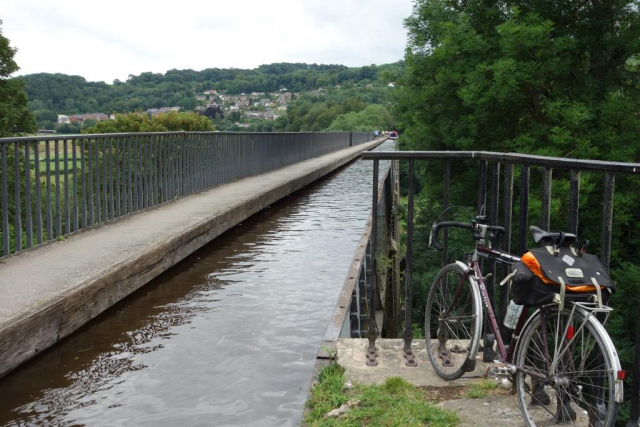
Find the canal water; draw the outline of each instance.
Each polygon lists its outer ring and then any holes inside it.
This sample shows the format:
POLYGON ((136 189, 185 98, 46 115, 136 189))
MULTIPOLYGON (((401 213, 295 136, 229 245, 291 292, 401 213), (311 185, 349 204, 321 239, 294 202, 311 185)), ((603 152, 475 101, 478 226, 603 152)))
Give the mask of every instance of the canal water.
MULTIPOLYGON (((177 425, 254 426, 294 426, 300 422, 318 349, 370 210, 372 162, 356 161, 347 167, 277 203, 226 233, 106 312, 64 341, 0 381, 0 425, 173 426, 177 425)), ((393 142, 387 141, 378 150, 393 150, 393 142)))

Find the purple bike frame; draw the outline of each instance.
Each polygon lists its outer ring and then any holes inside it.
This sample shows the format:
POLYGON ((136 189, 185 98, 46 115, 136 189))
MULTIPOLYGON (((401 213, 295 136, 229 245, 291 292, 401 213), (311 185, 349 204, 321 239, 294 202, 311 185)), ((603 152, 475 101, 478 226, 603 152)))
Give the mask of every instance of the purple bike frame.
MULTIPOLYGON (((528 306, 524 307, 517 323, 516 328, 507 350, 505 349, 494 312, 492 308, 487 290, 478 261, 472 261, 471 266, 473 270, 489 320, 492 331, 495 335, 501 357, 504 363, 512 363, 512 361, 517 341, 528 317, 528 306)), ((478 253, 486 254, 489 258, 504 262, 511 263, 520 259, 520 258, 502 251, 496 250, 486 246, 478 244, 477 249, 478 253)))

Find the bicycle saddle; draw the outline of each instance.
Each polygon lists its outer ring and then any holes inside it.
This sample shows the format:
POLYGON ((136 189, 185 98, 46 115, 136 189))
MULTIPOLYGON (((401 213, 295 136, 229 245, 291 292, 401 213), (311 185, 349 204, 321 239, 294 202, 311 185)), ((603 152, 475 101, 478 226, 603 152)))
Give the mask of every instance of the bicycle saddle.
POLYGON ((553 243, 559 246, 563 246, 563 244, 569 244, 576 241, 577 237, 573 233, 555 232, 547 232, 536 226, 530 226, 529 228, 536 243, 543 241, 553 243))

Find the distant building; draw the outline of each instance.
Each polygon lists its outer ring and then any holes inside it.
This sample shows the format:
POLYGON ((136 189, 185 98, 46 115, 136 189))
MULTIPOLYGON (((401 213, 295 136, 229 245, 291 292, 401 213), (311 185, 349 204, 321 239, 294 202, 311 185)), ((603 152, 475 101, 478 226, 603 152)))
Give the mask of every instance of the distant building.
POLYGON ((271 110, 269 110, 265 112, 264 111, 263 116, 264 118, 270 120, 274 120, 274 112, 271 110))
POLYGON ((155 108, 146 110, 148 111, 146 112, 152 116, 155 116, 166 113, 170 111, 180 111, 181 107, 175 106, 177 107, 163 107, 155 109, 155 108))
POLYGON ((70 123, 69 116, 65 115, 58 115, 57 123, 60 124, 66 124, 70 123))
POLYGON ((202 101, 206 100, 206 96, 202 95, 198 95, 197 97, 196 95, 196 99, 200 101, 202 101))
POLYGON ((212 96, 217 96, 218 94, 219 93, 215 90, 205 90, 203 93, 206 95, 212 96))
POLYGON ((89 113, 83 115, 83 120, 97 120, 95 121, 109 120, 109 116, 103 113, 89 113))
POLYGON ((388 85, 388 87, 394 87, 396 86, 396 82, 390 82, 388 85))

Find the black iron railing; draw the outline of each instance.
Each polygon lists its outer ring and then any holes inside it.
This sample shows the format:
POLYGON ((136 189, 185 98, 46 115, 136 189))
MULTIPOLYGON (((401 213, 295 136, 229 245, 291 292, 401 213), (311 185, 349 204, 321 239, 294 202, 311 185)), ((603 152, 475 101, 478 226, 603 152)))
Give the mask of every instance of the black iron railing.
POLYGON ((177 132, 173 133, 139 133, 33 137, 0 139, 0 258, 46 242, 63 238, 70 233, 232 181, 263 173, 301 161, 373 140, 373 133, 254 133, 177 132))
MULTIPOLYGON (((418 152, 406 151, 384 152, 363 152, 362 159, 374 161, 373 198, 375 207, 377 199, 377 165, 380 160, 399 160, 408 162, 408 174, 407 240, 405 278, 405 354, 408 366, 416 366, 410 350, 413 338, 412 323, 412 293, 413 237, 414 221, 413 217, 414 169, 416 160, 444 162, 443 191, 443 221, 449 220, 446 211, 450 204, 451 164, 456 161, 475 161, 479 162, 478 171, 477 208, 478 212, 486 208, 492 225, 502 225, 506 230, 502 249, 510 252, 513 220, 514 184, 514 167, 520 167, 520 194, 516 252, 520 254, 526 252, 530 211, 529 196, 532 167, 542 169, 541 222, 542 229, 549 230, 551 222, 551 210, 553 171, 558 169, 570 172, 567 231, 577 235, 579 219, 580 183, 581 172, 604 173, 600 258, 606 268, 610 268, 612 231, 614 207, 614 190, 616 174, 631 174, 640 175, 640 164, 548 157, 507 153, 468 151, 436 151, 418 152), (503 188, 500 192, 501 170, 503 179, 503 188), (502 194, 502 213, 499 209, 501 192, 502 194), (489 201, 487 205, 487 189, 490 188, 489 201)), ((636 421, 639 415, 640 365, 640 342, 636 341, 636 358, 633 371, 631 418, 636 421)), ((378 335, 374 312, 368 315, 369 358, 376 357, 375 342, 378 335)), ((492 306, 495 312, 494 291, 497 276, 495 261, 489 261, 488 270, 492 275, 486 283, 492 306)), ((503 286, 499 291, 498 311, 501 328, 509 301, 508 288, 503 286)), ((442 266, 447 263, 448 236, 445 228, 443 238, 442 266)), ((376 215, 373 215, 371 242, 374 252, 376 247, 376 215)), ((491 348, 485 347, 483 358, 488 361, 494 360, 495 354, 491 348)), ((639 309, 636 335, 640 340, 640 313, 639 309)), ((372 281, 372 294, 377 295, 375 277, 372 281)), ((376 272, 376 260, 373 256, 371 270, 376 272)), ((493 342, 491 336, 486 335, 484 343, 493 342)))

